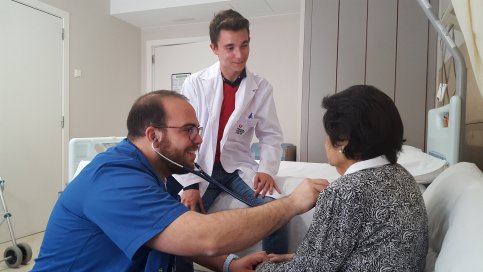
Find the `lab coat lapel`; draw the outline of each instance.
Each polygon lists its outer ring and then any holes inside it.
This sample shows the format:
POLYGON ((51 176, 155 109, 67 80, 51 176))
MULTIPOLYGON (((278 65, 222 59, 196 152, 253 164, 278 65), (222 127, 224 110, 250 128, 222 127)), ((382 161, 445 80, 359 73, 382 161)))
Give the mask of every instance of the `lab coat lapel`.
MULTIPOLYGON (((219 66, 219 61, 217 63, 211 66, 208 71, 203 80, 203 89, 208 103, 207 108, 208 109, 210 118, 209 119, 204 132, 205 136, 204 139, 211 139, 211 143, 205 143, 205 145, 208 149, 210 153, 205 153, 211 158, 206 161, 213 161, 215 156, 218 133, 220 112, 221 112, 221 106, 223 99, 223 83, 219 66), (210 134, 209 136, 206 134, 210 134)), ((206 169, 210 169, 210 173, 213 166, 212 164, 206 166, 206 169)))
POLYGON ((207 73, 203 77, 202 83, 204 88, 202 88, 205 98, 209 105, 204 105, 206 106, 211 116, 217 116, 220 114, 221 104, 223 100, 223 82, 221 78, 220 69, 220 63, 218 62, 208 68, 207 73))
POLYGON ((257 84, 253 79, 253 75, 247 69, 247 75, 246 79, 242 81, 236 94, 235 105, 235 109, 228 121, 224 131, 223 137, 221 143, 221 149, 222 149, 227 139, 228 134, 241 118, 247 107, 255 95, 258 88, 257 84))
MULTIPOLYGON (((205 90, 206 101, 208 101, 209 105, 206 105, 211 116, 218 116, 220 115, 222 100, 223 102, 223 83, 219 66, 219 61, 217 63, 211 66, 208 71, 203 81, 203 90, 205 90)), ((220 118, 210 118, 210 120, 216 120, 216 121, 220 118)), ((218 124, 215 126, 218 127, 218 124)))

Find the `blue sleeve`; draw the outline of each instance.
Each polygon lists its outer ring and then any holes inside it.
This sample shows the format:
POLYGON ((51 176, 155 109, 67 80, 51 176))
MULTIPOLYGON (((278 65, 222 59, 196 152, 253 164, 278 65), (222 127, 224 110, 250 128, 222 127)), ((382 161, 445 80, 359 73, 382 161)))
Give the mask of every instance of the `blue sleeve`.
POLYGON ((105 166, 96 175, 97 183, 91 194, 86 196, 84 212, 88 219, 97 224, 102 231, 131 259, 138 249, 149 240, 161 232, 171 223, 188 210, 185 206, 175 200, 165 189, 164 184, 158 184, 157 179, 141 169, 135 169, 135 166, 127 167, 105 166))

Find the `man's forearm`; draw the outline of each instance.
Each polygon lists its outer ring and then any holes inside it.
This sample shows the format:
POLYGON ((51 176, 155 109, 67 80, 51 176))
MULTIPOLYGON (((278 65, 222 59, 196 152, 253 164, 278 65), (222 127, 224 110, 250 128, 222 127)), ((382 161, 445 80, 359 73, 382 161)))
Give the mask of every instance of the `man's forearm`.
POLYGON ((320 191, 328 186, 328 182, 324 180, 310 180, 306 179, 288 196, 257 207, 224 211, 207 215, 189 211, 179 217, 147 243, 148 246, 160 251, 182 256, 216 256, 238 251, 247 248, 276 230, 288 222, 293 216, 307 211, 313 207, 320 191))
POLYGON ((289 198, 283 198, 264 205, 252 208, 231 210, 206 215, 205 219, 207 231, 204 236, 207 241, 213 241, 213 247, 209 255, 214 255, 225 254, 238 251, 246 248, 254 244, 284 225, 294 216, 300 212, 292 205, 289 198))
POLYGON ((182 215, 168 226, 165 230, 149 241, 147 245, 159 251, 165 252, 177 255, 190 256, 216 256, 242 250, 254 244, 285 224, 294 216, 300 212, 292 205, 290 197, 286 197, 257 207, 250 208, 230 210, 209 214, 202 214, 195 212, 189 211, 182 215))

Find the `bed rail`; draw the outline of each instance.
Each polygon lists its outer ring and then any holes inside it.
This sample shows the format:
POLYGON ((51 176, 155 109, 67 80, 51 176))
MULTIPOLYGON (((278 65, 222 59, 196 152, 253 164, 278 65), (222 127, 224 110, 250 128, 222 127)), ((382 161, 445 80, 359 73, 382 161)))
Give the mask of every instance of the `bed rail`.
MULTIPOLYGON (((452 129, 457 131, 445 133, 450 136, 447 140, 455 146, 449 154, 444 154, 445 158, 448 162, 451 165, 459 162, 462 157, 463 144, 464 140, 465 118, 465 105, 466 95, 467 73, 466 64, 464 58, 440 20, 436 17, 431 9, 431 4, 426 0, 418 0, 418 2, 426 16, 430 22, 442 39, 455 61, 456 81, 456 95, 451 99, 449 107, 457 111, 450 114, 459 117, 459 124, 447 127, 448 131, 452 129)), ((436 136, 437 138, 441 131, 430 131, 432 126, 428 123, 428 153, 439 154, 444 153, 439 150, 438 147, 430 146, 430 136, 436 136), (435 148, 437 150, 431 150, 435 148)), ((434 121, 428 118, 428 122, 434 121)), ((457 117, 452 119, 457 121, 457 117)), ((436 116, 441 114, 432 114, 436 116)))

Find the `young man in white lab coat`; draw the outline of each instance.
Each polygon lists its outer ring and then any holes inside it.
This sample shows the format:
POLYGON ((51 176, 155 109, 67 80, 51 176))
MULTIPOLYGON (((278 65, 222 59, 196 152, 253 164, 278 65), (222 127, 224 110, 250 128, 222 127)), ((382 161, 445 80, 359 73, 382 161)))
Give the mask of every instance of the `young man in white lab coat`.
MULTIPOLYGON (((282 131, 277 116, 270 83, 263 78, 249 71, 246 67, 249 51, 250 36, 248 20, 234 10, 225 10, 216 14, 210 24, 211 51, 218 56, 219 61, 213 65, 188 77, 182 88, 182 92, 189 100, 195 109, 201 126, 205 128, 202 145, 199 150, 198 165, 215 179, 227 187, 235 194, 255 206, 270 202, 281 193, 273 177, 278 172, 281 156, 282 131), (254 132, 260 143, 260 162, 258 163, 252 158, 250 147, 254 132)), ((181 197, 182 203, 191 209, 203 212, 209 208, 221 191, 217 186, 192 175, 176 176, 176 178, 184 187, 181 197)), ((263 250, 272 253, 286 253, 288 249, 288 233, 285 226, 263 240, 263 250)))

